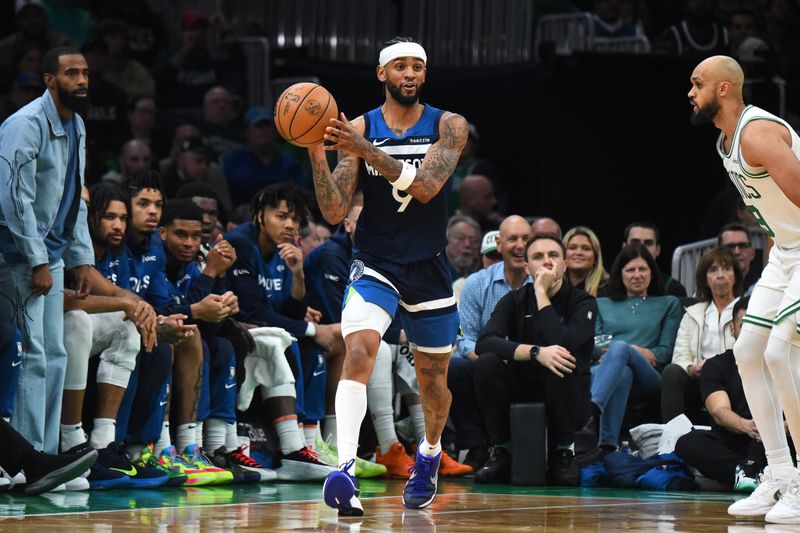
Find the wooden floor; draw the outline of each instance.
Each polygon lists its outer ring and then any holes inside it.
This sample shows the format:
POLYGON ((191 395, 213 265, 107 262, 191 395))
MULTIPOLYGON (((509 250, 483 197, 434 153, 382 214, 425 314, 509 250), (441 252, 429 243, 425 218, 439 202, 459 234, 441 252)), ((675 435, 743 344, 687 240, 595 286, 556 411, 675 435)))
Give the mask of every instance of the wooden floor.
POLYGON ((106 533, 150 531, 167 532, 311 531, 336 532, 387 532, 394 531, 432 533, 468 532, 501 533, 508 531, 573 531, 605 533, 610 531, 731 533, 800 531, 800 526, 767 526, 761 521, 737 521, 726 514, 726 508, 734 498, 731 494, 711 493, 674 493, 597 489, 578 489, 476 485, 470 480, 441 481, 439 495, 431 507, 420 512, 403 509, 400 499, 402 482, 362 481, 365 516, 360 519, 340 518, 320 501, 320 485, 287 483, 188 489, 137 490, 58 493, 35 497, 6 493, 0 495, 0 532, 73 533, 81 532, 106 533))

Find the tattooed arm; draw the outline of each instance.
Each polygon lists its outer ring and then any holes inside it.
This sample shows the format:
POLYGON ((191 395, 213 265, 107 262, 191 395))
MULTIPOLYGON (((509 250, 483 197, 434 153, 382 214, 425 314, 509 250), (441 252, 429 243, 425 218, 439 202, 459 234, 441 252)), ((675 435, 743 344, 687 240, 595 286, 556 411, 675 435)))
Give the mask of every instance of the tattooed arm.
MULTIPOLYGON (((468 123, 462 116, 445 111, 441 118, 439 126, 440 139, 431 146, 424 158, 413 182, 405 191, 420 202, 426 203, 437 194, 455 169, 462 150, 468 138, 468 123)), ((325 139, 334 143, 325 150, 346 150, 365 160, 390 182, 394 183, 401 174, 403 166, 401 162, 386 154, 363 137, 363 118, 361 124, 361 132, 357 129, 356 122, 349 123, 342 113, 342 121, 331 119, 333 126, 327 128, 325 139)))
MULTIPOLYGON (((351 152, 342 149, 338 149, 338 162, 335 169, 331 172, 328 163, 325 150, 322 143, 307 147, 312 167, 315 193, 322 215, 329 224, 338 224, 345 218, 358 183, 358 167, 360 160, 358 156, 351 152)), ((363 118, 359 117, 351 123, 355 131, 363 132, 364 128, 363 118)))

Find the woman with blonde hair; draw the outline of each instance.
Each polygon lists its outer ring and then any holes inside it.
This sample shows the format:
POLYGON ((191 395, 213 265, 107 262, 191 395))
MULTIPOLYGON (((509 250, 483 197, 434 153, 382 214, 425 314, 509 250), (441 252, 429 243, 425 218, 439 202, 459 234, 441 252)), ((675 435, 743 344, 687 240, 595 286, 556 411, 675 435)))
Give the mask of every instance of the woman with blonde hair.
POLYGON ((591 295, 596 297, 604 294, 609 276, 603 266, 601 247, 597 236, 591 229, 585 226, 576 226, 568 231, 563 238, 563 242, 566 248, 566 261, 567 269, 565 275, 568 282, 574 287, 582 289, 591 295))

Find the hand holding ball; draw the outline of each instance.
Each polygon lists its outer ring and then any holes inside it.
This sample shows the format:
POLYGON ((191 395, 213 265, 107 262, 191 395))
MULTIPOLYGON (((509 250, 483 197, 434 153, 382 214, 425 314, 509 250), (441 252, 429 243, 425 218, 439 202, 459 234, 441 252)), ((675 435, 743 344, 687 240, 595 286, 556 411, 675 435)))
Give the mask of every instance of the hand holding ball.
POLYGON ((275 125, 278 132, 287 142, 299 147, 305 147, 322 142, 326 127, 330 125, 330 118, 338 118, 338 107, 332 95, 322 86, 308 82, 303 82, 292 85, 285 90, 278 99, 275 108, 275 125))

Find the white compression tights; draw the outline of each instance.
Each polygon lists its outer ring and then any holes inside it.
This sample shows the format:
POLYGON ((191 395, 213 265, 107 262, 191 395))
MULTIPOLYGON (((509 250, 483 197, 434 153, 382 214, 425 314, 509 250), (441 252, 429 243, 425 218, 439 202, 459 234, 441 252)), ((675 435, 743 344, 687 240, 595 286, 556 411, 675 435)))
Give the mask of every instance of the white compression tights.
POLYGON ((800 339, 795 332, 796 323, 792 316, 781 321, 770 330, 746 322, 734 348, 737 363, 750 410, 764 444, 768 461, 773 477, 780 479, 790 479, 795 477, 783 422, 784 412, 794 442, 800 442, 800 345, 800 339))

